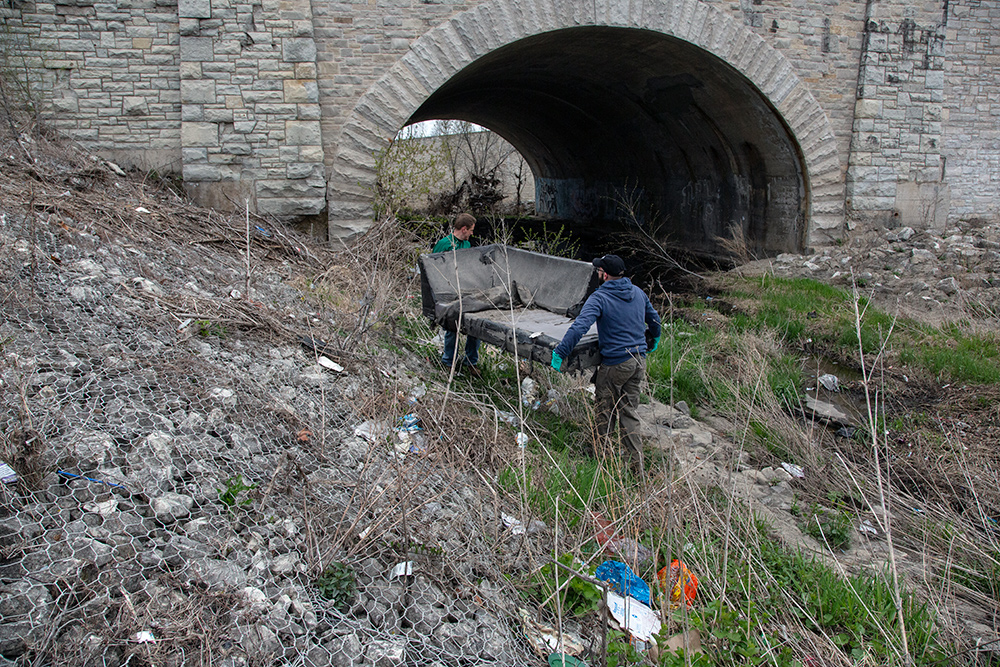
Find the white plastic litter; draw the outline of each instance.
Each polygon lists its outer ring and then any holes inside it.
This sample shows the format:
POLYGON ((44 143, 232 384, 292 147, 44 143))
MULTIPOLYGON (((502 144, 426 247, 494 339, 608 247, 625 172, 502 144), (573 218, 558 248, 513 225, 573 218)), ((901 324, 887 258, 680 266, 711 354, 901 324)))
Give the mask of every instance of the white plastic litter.
POLYGON ((875 536, 878 536, 878 530, 871 524, 870 520, 867 519, 859 524, 858 528, 859 532, 864 533, 868 533, 875 536))
POLYGON ((0 482, 7 484, 16 482, 18 477, 15 471, 8 465, 4 463, 0 463, 0 482))
POLYGON ((117 513, 118 499, 113 496, 106 501, 88 503, 84 504, 84 510, 90 512, 98 514, 102 516, 110 516, 117 513))
POLYGON ((524 447, 529 441, 529 437, 523 432, 519 432, 516 437, 516 442, 520 447, 524 447))
POLYGON ((825 374, 817 378, 818 383, 824 387, 827 391, 834 392, 839 392, 839 380, 837 376, 832 374, 825 374))
POLYGON ((410 391, 409 398, 410 403, 412 404, 416 402, 421 398, 426 395, 427 389, 425 384, 421 384, 416 386, 410 391))
POLYGON ((523 405, 530 406, 535 397, 536 385, 534 380, 529 377, 525 377, 521 384, 521 398, 523 405))
POLYGON ((405 576, 413 575, 414 561, 407 561, 405 562, 401 562, 395 565, 390 572, 389 577, 390 579, 405 576))
POLYGON ((354 429, 354 435, 362 437, 372 443, 374 443, 387 438, 390 432, 390 428, 387 423, 383 422, 369 421, 365 421, 354 429))
POLYGON ((152 632, 147 630, 136 632, 134 640, 139 643, 151 643, 155 642, 155 638, 152 632))
POLYGON ((513 413, 505 411, 497 411, 497 416, 499 420, 504 422, 510 424, 514 425, 518 423, 518 416, 513 413))
POLYGON ((511 529, 512 535, 519 535, 527 533, 524 525, 521 521, 514 517, 505 513, 502 513, 502 518, 505 526, 511 529))
POLYGON ((345 368, 335 362, 324 356, 319 356, 318 361, 319 365, 330 370, 337 372, 342 372, 345 368))
POLYGON ((396 434, 398 441, 394 446, 394 450, 401 459, 410 453, 419 454, 423 454, 427 451, 425 434, 419 432, 397 431, 396 434))

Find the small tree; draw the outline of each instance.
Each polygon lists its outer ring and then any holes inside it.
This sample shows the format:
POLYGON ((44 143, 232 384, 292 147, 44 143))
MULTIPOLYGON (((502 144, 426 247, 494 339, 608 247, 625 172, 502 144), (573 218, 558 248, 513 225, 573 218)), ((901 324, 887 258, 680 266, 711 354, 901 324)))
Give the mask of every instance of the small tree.
POLYGON ((438 120, 435 126, 436 142, 448 179, 432 206, 433 212, 449 215, 464 209, 479 214, 494 213, 505 196, 504 190, 505 168, 513 155, 518 155, 515 149, 498 135, 467 121, 453 120, 438 120))
POLYGON ((427 200, 433 186, 441 181, 444 176, 442 157, 427 144, 404 129, 385 149, 376 154, 376 179, 373 189, 373 202, 376 218, 395 217, 402 213, 409 212, 427 200))

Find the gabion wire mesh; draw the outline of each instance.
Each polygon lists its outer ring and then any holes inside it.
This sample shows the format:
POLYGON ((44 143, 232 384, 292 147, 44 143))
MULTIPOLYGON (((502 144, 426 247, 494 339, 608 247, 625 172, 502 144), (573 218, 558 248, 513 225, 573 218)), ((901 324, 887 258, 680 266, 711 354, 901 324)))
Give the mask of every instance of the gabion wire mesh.
POLYGON ((0 456, 12 469, 0 491, 0 655, 18 664, 293 665, 523 665, 537 660, 514 621, 516 609, 501 576, 518 548, 500 520, 493 496, 477 493, 474 481, 392 441, 357 429, 374 395, 411 391, 417 381, 407 373, 369 373, 360 362, 340 374, 322 365, 288 333, 334 329, 336 316, 310 308, 296 289, 288 262, 257 265, 250 294, 246 294, 241 258, 200 246, 107 239, 76 229, 5 212, 0 230, 0 456))

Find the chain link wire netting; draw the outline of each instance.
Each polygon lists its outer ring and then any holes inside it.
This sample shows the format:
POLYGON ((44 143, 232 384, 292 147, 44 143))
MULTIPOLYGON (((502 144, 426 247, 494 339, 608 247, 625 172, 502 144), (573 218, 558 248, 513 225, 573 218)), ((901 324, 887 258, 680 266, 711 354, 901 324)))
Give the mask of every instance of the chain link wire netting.
POLYGON ((0 493, 0 655, 17 665, 521 665, 539 662, 516 622, 516 596, 503 577, 511 568, 531 566, 521 540, 503 527, 497 495, 433 455, 446 439, 405 439, 393 428, 406 411, 420 409, 420 379, 403 358, 383 371, 367 369, 362 357, 346 355, 331 365, 295 341, 296 331, 335 334, 346 327, 337 314, 303 298, 294 262, 255 258, 253 282, 247 281, 240 254, 205 243, 181 243, 124 236, 117 239, 43 212, 36 217, 3 211, 0 239, 0 458, 11 467, 0 493))

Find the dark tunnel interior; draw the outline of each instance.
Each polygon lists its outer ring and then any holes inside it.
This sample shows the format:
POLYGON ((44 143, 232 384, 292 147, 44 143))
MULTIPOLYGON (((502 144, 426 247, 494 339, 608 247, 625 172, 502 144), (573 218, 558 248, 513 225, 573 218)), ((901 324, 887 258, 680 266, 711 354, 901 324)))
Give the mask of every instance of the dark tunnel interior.
POLYGON ((719 239, 742 235, 748 251, 760 257, 803 250, 808 195, 802 159, 795 140, 776 111, 749 80, 719 58, 695 46, 660 33, 628 28, 583 27, 544 33, 501 47, 464 68, 425 100, 407 122, 437 119, 457 119, 475 122, 506 138, 525 158, 535 175, 536 213, 544 217, 570 221, 594 231, 620 229, 623 221, 641 224, 668 244, 705 256, 722 255, 719 239))

